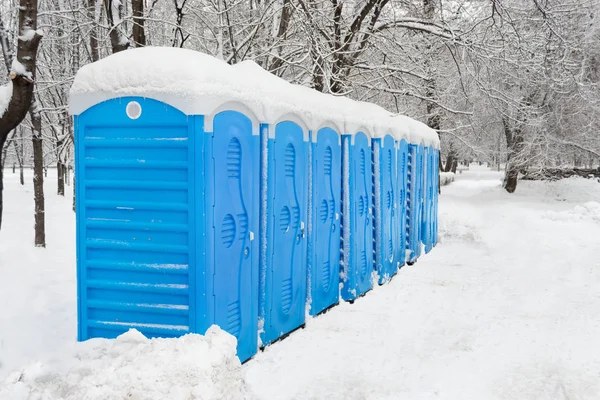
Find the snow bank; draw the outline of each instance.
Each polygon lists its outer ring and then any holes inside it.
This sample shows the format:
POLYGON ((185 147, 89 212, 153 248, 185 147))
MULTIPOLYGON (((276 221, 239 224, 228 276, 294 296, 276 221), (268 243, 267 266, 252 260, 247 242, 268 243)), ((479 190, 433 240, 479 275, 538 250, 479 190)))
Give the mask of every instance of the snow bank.
POLYGON ((452 172, 440 172, 440 185, 443 186, 447 185, 454 181, 455 179, 455 174, 452 172))
POLYGON ((128 96, 139 96, 157 99, 173 106, 189 115, 205 115, 209 118, 224 109, 235 109, 252 114, 259 122, 276 123, 284 119, 291 119, 314 131, 324 126, 330 126, 343 133, 352 134, 361 131, 371 137, 381 137, 389 133, 396 138, 439 148, 439 140, 436 132, 423 124, 405 117, 399 118, 392 113, 374 104, 354 101, 346 97, 329 95, 298 85, 294 85, 266 71, 252 61, 245 61, 233 66, 211 56, 191 50, 166 47, 144 47, 120 52, 97 62, 84 66, 77 74, 70 92, 70 113, 77 115, 98 103, 114 98, 128 96))
POLYGON ((136 330, 131 330, 114 340, 95 339, 79 344, 78 348, 83 348, 69 359, 53 365, 35 364, 11 374, 0 389, 0 398, 15 400, 24 399, 32 400, 128 399, 184 400, 193 399, 252 399, 241 373, 241 365, 235 354, 236 342, 234 337, 214 326, 207 331, 206 336, 189 334, 177 339, 148 339, 136 330))
POLYGON ((600 203, 592 201, 580 205, 576 205, 573 209, 564 211, 546 211, 545 217, 551 220, 558 221, 579 221, 583 220, 600 222, 600 203))

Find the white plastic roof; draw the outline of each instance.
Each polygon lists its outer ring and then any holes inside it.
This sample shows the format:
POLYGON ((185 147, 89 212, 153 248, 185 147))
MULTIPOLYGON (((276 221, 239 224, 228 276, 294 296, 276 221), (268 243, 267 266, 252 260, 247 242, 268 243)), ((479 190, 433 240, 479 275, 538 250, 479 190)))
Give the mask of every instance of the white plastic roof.
POLYGON ((286 119, 293 119, 303 124, 305 128, 315 131, 324 126, 329 126, 344 134, 354 134, 361 131, 370 137, 379 138, 389 134, 396 138, 439 148, 439 141, 437 133, 423 124, 408 117, 396 115, 374 104, 355 101, 345 97, 328 95, 306 87, 292 84, 266 71, 252 61, 245 61, 233 66, 211 56, 192 50, 167 47, 144 47, 120 52, 81 68, 76 75, 70 93, 70 113, 76 115, 101 102, 115 98, 127 96, 136 96, 152 98, 171 105, 188 115, 206 115, 209 123, 217 112, 226 108, 244 108, 253 113, 257 122, 274 124, 286 119))

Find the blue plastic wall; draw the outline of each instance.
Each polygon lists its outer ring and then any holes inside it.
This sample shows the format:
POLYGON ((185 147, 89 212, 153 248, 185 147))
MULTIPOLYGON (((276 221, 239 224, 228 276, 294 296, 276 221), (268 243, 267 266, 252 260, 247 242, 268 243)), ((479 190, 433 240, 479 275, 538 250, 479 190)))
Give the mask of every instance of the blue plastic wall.
POLYGON ((123 98, 98 104, 76 118, 76 152, 78 246, 79 340, 95 337, 115 337, 133 327, 150 337, 178 336, 189 332, 204 333, 210 325, 217 324, 238 338, 238 357, 243 361, 256 353, 258 338, 258 240, 252 240, 259 230, 259 182, 258 135, 253 135, 251 121, 240 113, 228 111, 214 117, 213 132, 203 133, 203 116, 187 116, 167 105, 151 99, 123 98), (129 101, 137 101, 143 110, 141 116, 134 120, 126 116, 125 109, 129 101))
POLYGON ((309 254, 308 259, 309 263, 310 315, 316 315, 339 302, 340 258, 341 232, 340 233, 341 215, 341 136, 331 128, 323 128, 316 133, 316 138, 311 144, 311 174, 310 178, 312 193, 309 203, 312 216, 308 225, 309 254))
POLYGON ((343 269, 343 278, 342 299, 347 300, 353 300, 367 292, 372 288, 373 257, 372 190, 371 146, 368 138, 362 131, 353 136, 347 135, 342 136, 342 180, 343 200, 342 207, 343 219, 342 223, 343 257, 342 263, 343 269))
MULTIPOLYGON (((205 254, 206 275, 214 282, 207 281, 207 315, 205 320, 216 324, 236 337, 238 341, 238 356, 242 361, 252 356, 257 351, 258 335, 259 207, 260 170, 259 155, 259 135, 253 135, 252 122, 247 116, 235 111, 224 111, 213 118, 213 132, 205 133, 205 166, 198 165, 198 170, 203 171, 206 178, 206 189, 204 195, 199 194, 198 198, 204 197, 207 223, 205 254)), ((204 225, 198 220, 196 227, 201 230, 204 225)))
POLYGON ((397 207, 397 190, 398 186, 397 173, 397 154, 396 143, 393 137, 387 135, 382 139, 377 138, 373 140, 374 179, 375 183, 374 197, 375 221, 375 264, 379 278, 379 284, 382 284, 390 279, 397 273, 399 260, 397 256, 399 244, 398 236, 394 231, 398 226, 394 224, 397 207))
POLYGON ((433 199, 432 186, 433 180, 432 155, 429 147, 424 147, 423 154, 423 181, 424 181, 422 194, 423 198, 423 205, 421 215, 421 240, 424 246, 425 253, 427 253, 433 248, 432 235, 432 207, 433 199))
POLYGON ((397 178, 398 206, 395 218, 395 227, 394 231, 397 236, 397 246, 395 258, 399 262, 399 266, 405 265, 407 250, 406 234, 407 218, 406 219, 407 211, 408 159, 408 144, 405 140, 401 140, 398 144, 397 153, 397 178))
POLYGON ((306 237, 308 172, 308 141, 304 130, 294 122, 284 121, 275 126, 274 139, 268 139, 268 150, 269 160, 267 168, 267 211, 268 215, 267 230, 267 257, 265 283, 264 329, 261 338, 263 346, 303 325, 305 317, 305 303, 307 295, 307 241, 306 237))
POLYGON ((194 162, 202 162, 202 141, 197 141, 194 133, 197 117, 188 117, 172 107, 150 99, 123 98, 99 103, 76 118, 77 236, 78 314, 78 339, 83 340, 96 337, 113 338, 134 327, 148 337, 162 336, 170 337, 198 331, 205 324, 198 324, 197 314, 204 314, 204 290, 197 285, 198 279, 204 276, 203 265, 197 258, 198 252, 197 241, 203 241, 194 227, 197 222, 203 223, 203 216, 196 214, 197 188, 203 186, 203 176, 195 174, 194 162), (137 120, 128 119, 125 110, 130 100, 136 100, 144 110, 137 120))
POLYGON ((410 144, 408 147, 407 163, 408 167, 407 180, 407 193, 406 216, 406 232, 407 254, 406 260, 408 264, 415 262, 419 255, 420 250, 419 235, 420 195, 419 197, 420 184, 420 175, 418 146, 410 144))
POLYGON ((412 263, 419 257, 422 243, 427 253, 437 243, 439 150, 395 140, 390 136, 370 141, 366 134, 344 135, 326 127, 313 134, 294 122, 284 121, 273 126, 263 121, 259 136, 258 124, 248 112, 222 111, 206 122, 204 116, 187 116, 165 103, 146 98, 128 97, 101 102, 75 118, 77 221, 78 334, 79 341, 97 337, 113 338, 133 327, 149 337, 174 337, 189 333, 203 333, 214 323, 238 338, 237 354, 242 362, 255 355, 260 341, 265 346, 304 324, 307 306, 313 316, 338 303, 340 295, 349 302, 371 290, 373 269, 377 269, 381 284, 394 275, 405 260, 412 263), (136 120, 128 117, 125 109, 133 100, 141 105, 142 113, 136 120))
POLYGON ((439 189, 439 174, 440 170, 439 159, 439 150, 435 148, 434 155, 434 167, 435 171, 434 176, 434 182, 435 188, 434 186, 433 217, 433 246, 437 245, 438 239, 438 211, 439 189))

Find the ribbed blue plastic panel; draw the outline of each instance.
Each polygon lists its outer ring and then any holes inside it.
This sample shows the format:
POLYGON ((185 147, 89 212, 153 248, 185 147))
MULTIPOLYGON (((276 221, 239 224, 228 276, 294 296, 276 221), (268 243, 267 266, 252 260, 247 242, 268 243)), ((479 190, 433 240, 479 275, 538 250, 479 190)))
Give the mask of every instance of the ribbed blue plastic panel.
POLYGON ((424 177, 425 181, 424 200, 423 220, 422 227, 422 238, 425 248, 425 252, 429 253, 433 247, 433 239, 434 197, 433 193, 434 187, 434 178, 435 172, 433 150, 431 147, 425 147, 424 153, 425 157, 424 177))
POLYGON ((267 211, 268 215, 267 230, 267 253, 265 281, 264 330, 261 339, 265 345, 301 326, 304 322, 307 293, 307 247, 306 230, 308 195, 308 144, 304 139, 304 130, 298 125, 288 120, 275 125, 274 139, 268 140, 268 149, 269 159, 267 171, 267 211))
POLYGON ((372 184, 371 148, 368 137, 360 131, 353 137, 345 134, 342 138, 342 184, 343 192, 342 203, 343 227, 342 231, 343 249, 343 258, 342 263, 343 277, 342 299, 347 300, 352 300, 364 294, 372 288, 372 273, 374 269, 373 250, 373 233, 372 184))
POLYGON ((433 246, 437 245, 438 239, 438 213, 439 191, 439 175, 440 171, 439 158, 439 149, 434 149, 434 163, 435 167, 434 168, 435 171, 434 176, 434 185, 435 185, 433 193, 434 193, 434 203, 433 220, 434 218, 433 227, 433 246))
POLYGON ((375 228, 375 264, 378 272, 380 284, 386 282, 397 273, 400 261, 397 257, 399 244, 398 235, 394 232, 398 228, 396 216, 398 204, 397 153, 395 140, 387 134, 383 139, 374 139, 372 142, 374 166, 374 179, 375 183, 374 190, 375 228))
POLYGON ((408 145, 407 162, 407 193, 406 216, 406 245, 407 251, 406 262, 411 263, 416 261, 419 255, 420 250, 419 235, 420 195, 419 196, 421 178, 419 165, 420 161, 418 146, 412 145, 408 145))
POLYGON ((315 315, 339 302, 340 245, 341 241, 340 222, 341 224, 341 139, 340 134, 329 128, 323 128, 316 135, 316 141, 311 142, 311 184, 312 194, 310 201, 312 215, 308 227, 309 257, 310 311, 310 315, 315 315))
POLYGON ((148 336, 176 336, 195 330, 195 236, 192 227, 194 220, 194 121, 170 106, 150 99, 134 98, 121 98, 98 104, 76 118, 77 241, 79 341, 97 337, 115 337, 133 327, 148 336), (129 118, 125 110, 129 106, 142 112, 136 119, 129 118))
POLYGON ((407 195, 408 173, 408 144, 405 140, 401 140, 398 144, 397 155, 397 183, 398 203, 396 213, 394 220, 394 231, 397 236, 397 243, 395 259, 398 260, 401 267, 406 261, 406 217, 407 195))
POLYGON ((237 356, 243 361, 255 354, 258 346, 259 227, 259 209, 260 167, 259 160, 260 144, 258 135, 253 135, 252 122, 247 116, 235 111, 225 111, 216 115, 213 120, 213 131, 205 134, 206 162, 202 170, 207 177, 205 193, 206 226, 199 225, 198 229, 206 229, 206 264, 207 276, 210 280, 206 282, 209 295, 207 299, 207 325, 213 322, 236 337, 238 341, 237 356))

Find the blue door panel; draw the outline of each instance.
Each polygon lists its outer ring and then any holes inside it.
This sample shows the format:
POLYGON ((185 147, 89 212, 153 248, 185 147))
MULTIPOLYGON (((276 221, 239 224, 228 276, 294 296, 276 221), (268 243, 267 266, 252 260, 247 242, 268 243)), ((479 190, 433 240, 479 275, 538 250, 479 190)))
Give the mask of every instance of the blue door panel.
POLYGON ((203 265, 196 262, 195 197, 196 184, 194 166, 196 158, 195 124, 197 117, 189 117, 172 107, 153 99, 128 97, 106 101, 96 105, 75 118, 77 215, 78 340, 96 337, 115 337, 133 327, 148 336, 175 336, 196 331, 196 272, 202 272, 203 265), (136 103, 142 112, 135 120, 127 116, 126 108, 136 103))
POLYGON ((340 246, 341 236, 340 229, 341 197, 341 153, 340 134, 329 128, 323 128, 317 134, 316 142, 312 143, 312 220, 309 235, 311 253, 310 258, 311 269, 310 273, 311 297, 310 314, 315 315, 338 302, 339 298, 340 246))
POLYGON ((308 155, 308 143, 304 141, 304 130, 294 122, 284 121, 275 126, 275 139, 269 141, 269 152, 272 157, 269 170, 270 180, 268 201, 269 217, 268 222, 271 226, 269 241, 265 295, 265 323, 262 343, 267 344, 302 325, 305 317, 305 304, 307 296, 307 252, 306 235, 308 171, 307 165, 308 155))
POLYGON ((420 225, 420 180, 421 176, 420 165, 420 157, 417 145, 408 145, 408 170, 407 193, 407 217, 406 221, 407 241, 407 262, 411 263, 416 261, 419 255, 420 249, 419 231, 420 225))
POLYGON ((258 136, 253 135, 251 120, 243 114, 233 111, 226 111, 214 116, 213 133, 208 140, 212 142, 208 147, 207 168, 213 178, 206 195, 207 201, 207 220, 210 221, 208 235, 207 264, 212 272, 214 281, 212 293, 213 299, 214 323, 233 335, 238 339, 238 356, 242 361, 256 353, 258 340, 258 241, 253 238, 258 235, 259 212, 258 191, 260 178, 258 136))
POLYGON ((398 221, 396 231, 398 235, 398 251, 397 258, 399 261, 401 266, 405 264, 407 251, 407 232, 406 234, 407 221, 406 217, 407 213, 407 193, 408 171, 408 143, 404 140, 400 140, 398 147, 398 178, 398 204, 399 204, 397 216, 398 221))
POLYGON ((373 256, 372 195, 372 185, 371 148, 369 140, 365 134, 360 132, 353 136, 347 135, 343 137, 343 157, 348 160, 343 160, 343 181, 344 189, 343 222, 344 250, 343 272, 344 284, 342 290, 342 297, 346 300, 352 300, 364 294, 372 288, 373 256))
POLYGON ((396 243, 398 236, 395 232, 395 219, 397 203, 397 175, 396 160, 397 156, 395 142, 391 136, 387 135, 382 139, 373 139, 375 181, 379 183, 375 186, 376 234, 376 266, 381 284, 389 280, 397 272, 398 262, 395 258, 397 251, 396 243))

